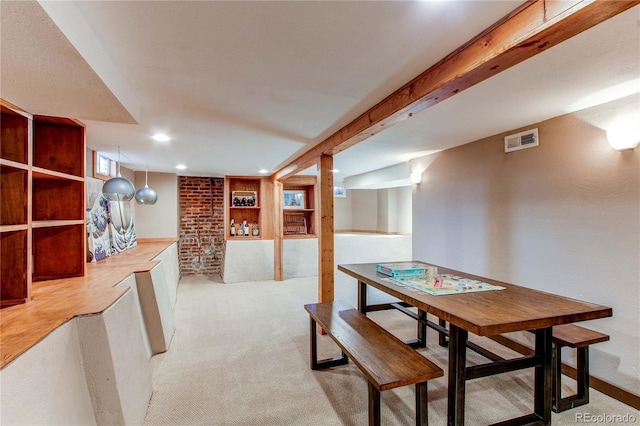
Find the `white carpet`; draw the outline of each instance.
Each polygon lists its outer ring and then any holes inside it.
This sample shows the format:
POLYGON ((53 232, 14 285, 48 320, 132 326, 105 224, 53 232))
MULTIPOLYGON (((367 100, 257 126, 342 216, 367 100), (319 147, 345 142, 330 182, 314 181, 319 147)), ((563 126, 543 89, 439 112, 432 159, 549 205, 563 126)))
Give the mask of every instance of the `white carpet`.
MULTIPOLYGON (((145 421, 149 425, 367 425, 367 384, 360 371, 352 364, 323 371, 312 371, 309 367, 309 319, 302 305, 317 301, 317 277, 291 279, 281 282, 272 281, 224 284, 202 277, 186 277, 180 282, 176 307, 176 331, 169 351, 152 357, 154 390, 145 421)), ((467 382, 466 425, 485 425, 532 412, 532 373, 527 370, 467 382)), ((640 412, 592 389, 591 404, 551 416, 554 425, 570 425, 584 423, 580 418, 599 420, 597 416, 632 415, 640 424, 640 412)), ((382 425, 414 425, 414 388, 409 386, 382 393, 382 425)), ((430 425, 446 425, 447 396, 446 376, 428 383, 430 425)), ((397 312, 378 312, 370 315, 401 338, 415 338, 416 322, 397 312)), ((356 283, 342 274, 336 274, 336 298, 356 305, 356 283)), ((447 351, 437 345, 437 335, 430 330, 428 347, 423 353, 447 371, 447 351)), ((320 336, 320 357, 337 356, 339 352, 327 336, 320 336)), ((469 362, 484 362, 483 358, 469 351, 469 362)), ((564 378, 566 390, 574 383, 571 379, 564 378)))

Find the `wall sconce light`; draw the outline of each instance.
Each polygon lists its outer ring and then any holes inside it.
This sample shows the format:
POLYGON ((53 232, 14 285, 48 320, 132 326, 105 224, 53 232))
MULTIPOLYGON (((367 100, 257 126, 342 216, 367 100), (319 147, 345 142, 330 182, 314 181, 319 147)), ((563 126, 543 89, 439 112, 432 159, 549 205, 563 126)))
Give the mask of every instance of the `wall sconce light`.
POLYGON ((640 128, 621 128, 607 131, 607 138, 610 145, 615 149, 619 151, 626 150, 631 150, 636 148, 640 143, 640 128))
POLYGON ((410 176, 411 182, 414 184, 420 184, 422 180, 422 173, 420 172, 412 172, 410 176))
POLYGON ((103 184, 102 191, 106 198, 111 201, 129 201, 134 197, 135 189, 132 183, 125 178, 121 177, 120 168, 120 147, 118 147, 118 170, 117 177, 110 179, 103 184))
POLYGON ((135 194, 135 198, 137 203, 143 205, 153 205, 157 202, 158 196, 155 190, 154 190, 148 186, 148 170, 149 169, 145 168, 145 186, 137 191, 135 194))

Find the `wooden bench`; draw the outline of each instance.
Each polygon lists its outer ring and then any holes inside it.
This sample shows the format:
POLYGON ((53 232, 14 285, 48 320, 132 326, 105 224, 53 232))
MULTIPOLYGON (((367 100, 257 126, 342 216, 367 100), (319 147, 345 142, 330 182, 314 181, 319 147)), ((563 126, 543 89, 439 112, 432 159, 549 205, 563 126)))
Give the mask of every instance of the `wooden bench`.
POLYGON ((588 350, 590 345, 609 340, 609 336, 605 334, 573 324, 564 324, 553 327, 553 339, 554 349, 553 358, 554 366, 552 400, 552 410, 557 413, 589 403, 589 354, 588 350), (562 370, 561 349, 566 346, 577 349, 576 358, 576 372, 577 390, 576 394, 562 398, 561 393, 562 384, 561 382, 562 370))
POLYGON ((304 305, 310 316, 310 341, 311 369, 316 370, 347 364, 350 358, 368 379, 368 395, 369 425, 380 425, 380 392, 386 390, 415 383, 416 393, 416 425, 428 425, 427 390, 427 381, 444 375, 442 369, 388 332, 373 321, 343 301, 337 301, 304 305), (317 324, 327 333, 342 350, 342 356, 318 361, 317 356, 317 324))

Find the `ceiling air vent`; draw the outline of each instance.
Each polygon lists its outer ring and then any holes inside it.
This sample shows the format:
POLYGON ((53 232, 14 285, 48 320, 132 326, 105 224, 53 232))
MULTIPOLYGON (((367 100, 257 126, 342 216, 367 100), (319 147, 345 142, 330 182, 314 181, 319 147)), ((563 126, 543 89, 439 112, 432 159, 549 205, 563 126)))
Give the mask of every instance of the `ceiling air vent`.
POLYGON ((538 128, 514 134, 505 137, 504 140, 505 152, 509 152, 537 146, 539 145, 538 134, 538 128))

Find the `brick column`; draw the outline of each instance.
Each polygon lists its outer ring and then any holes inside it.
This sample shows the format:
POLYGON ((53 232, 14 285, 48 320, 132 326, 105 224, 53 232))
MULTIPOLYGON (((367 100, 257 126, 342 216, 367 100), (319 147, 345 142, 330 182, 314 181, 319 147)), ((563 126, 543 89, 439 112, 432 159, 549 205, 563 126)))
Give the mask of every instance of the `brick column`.
POLYGON ((196 177, 180 176, 179 185, 180 223, 179 258, 181 275, 221 275, 224 262, 225 243, 224 234, 224 179, 220 178, 196 177))

